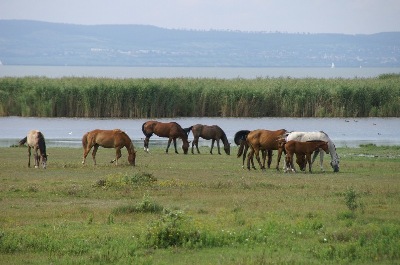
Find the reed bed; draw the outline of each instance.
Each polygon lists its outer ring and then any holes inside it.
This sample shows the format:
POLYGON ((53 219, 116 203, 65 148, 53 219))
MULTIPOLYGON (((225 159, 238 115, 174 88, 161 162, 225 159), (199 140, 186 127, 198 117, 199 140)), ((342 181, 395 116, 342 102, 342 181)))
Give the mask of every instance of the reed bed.
POLYGON ((400 117, 400 74, 386 74, 377 78, 329 79, 306 78, 302 79, 284 78, 230 79, 189 78, 155 79, 121 79, 68 77, 62 78, 30 77, 16 78, 8 77, 0 78, 0 116, 68 117, 114 117, 123 118, 206 117, 400 117))

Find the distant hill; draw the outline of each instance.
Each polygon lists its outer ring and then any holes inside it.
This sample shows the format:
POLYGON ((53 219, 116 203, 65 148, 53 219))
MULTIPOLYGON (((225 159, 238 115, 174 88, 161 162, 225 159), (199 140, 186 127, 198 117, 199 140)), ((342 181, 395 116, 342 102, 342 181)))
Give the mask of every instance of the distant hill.
POLYGON ((322 34, 302 34, 226 31, 215 30, 207 31, 165 29, 153 26, 137 25, 103 25, 93 26, 53 23, 19 20, 0 20, 0 60, 3 64, 12 65, 60 65, 101 66, 208 66, 231 67, 330 67, 333 62, 338 67, 400 67, 400 32, 383 33, 368 35, 322 34))

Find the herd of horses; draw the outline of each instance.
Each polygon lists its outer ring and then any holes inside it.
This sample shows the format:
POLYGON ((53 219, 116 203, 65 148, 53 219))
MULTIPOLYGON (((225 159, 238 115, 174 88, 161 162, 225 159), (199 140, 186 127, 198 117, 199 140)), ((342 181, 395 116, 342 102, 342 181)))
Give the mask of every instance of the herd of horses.
MULTIPOLYGON (((320 166, 322 171, 324 153, 330 154, 331 158, 331 165, 335 173, 339 171, 339 158, 334 144, 325 132, 289 132, 284 129, 272 131, 270 130, 259 129, 254 131, 245 130, 241 130, 236 133, 234 137, 235 144, 239 146, 237 157, 242 157, 244 167, 247 155, 247 169, 257 169, 254 165, 254 155, 262 171, 266 169, 265 161, 268 155, 267 167, 270 168, 272 161, 273 150, 278 150, 278 155, 276 168, 278 171, 282 153, 285 153, 284 171, 295 171, 293 159, 296 155, 296 162, 300 169, 305 172, 307 163, 310 173, 312 164, 320 153, 320 166)), ((153 134, 162 137, 168 138, 168 143, 165 151, 167 153, 172 142, 174 145, 175 153, 178 153, 177 146, 177 138, 182 140, 182 149, 185 155, 189 152, 190 142, 187 138, 192 131, 193 137, 191 149, 193 155, 195 146, 198 154, 200 152, 198 146, 199 137, 212 141, 211 145, 210 154, 212 154, 215 142, 217 143, 218 154, 221 154, 220 149, 220 141, 222 141, 224 152, 230 156, 230 144, 224 131, 217 125, 211 125, 213 126, 198 124, 183 129, 177 122, 168 122, 148 121, 142 124, 142 131, 145 137, 144 142, 144 150, 149 153, 149 141, 153 134)), ((103 130, 98 129, 86 132, 82 138, 82 145, 84 150, 82 164, 85 164, 87 156, 93 147, 92 156, 95 166, 96 164, 96 154, 98 147, 111 148, 115 148, 116 152, 116 157, 110 162, 118 165, 118 159, 122 156, 121 149, 125 147, 128 152, 128 160, 131 165, 135 166, 136 152, 133 143, 127 134, 119 129, 109 130, 103 130)), ((39 167, 40 161, 45 169, 47 162, 46 146, 43 134, 37 130, 32 130, 18 143, 21 145, 27 144, 28 148, 28 167, 30 167, 31 148, 34 150, 35 169, 39 167)))

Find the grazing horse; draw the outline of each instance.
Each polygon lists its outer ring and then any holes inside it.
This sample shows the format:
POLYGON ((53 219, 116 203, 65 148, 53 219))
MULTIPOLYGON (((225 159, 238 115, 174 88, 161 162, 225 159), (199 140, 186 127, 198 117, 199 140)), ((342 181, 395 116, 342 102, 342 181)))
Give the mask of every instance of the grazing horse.
POLYGON ((268 152, 268 169, 272 161, 272 150, 278 150, 278 154, 277 163, 276 169, 279 170, 279 165, 281 157, 281 153, 279 149, 278 139, 288 132, 284 129, 276 130, 277 131, 263 130, 259 130, 252 131, 247 135, 246 139, 247 143, 251 149, 247 161, 247 167, 250 171, 250 160, 253 159, 254 153, 261 169, 265 170, 265 162, 262 164, 260 160, 259 153, 260 150, 264 150, 268 152))
POLYGON ((217 142, 218 154, 220 154, 221 156, 219 140, 220 141, 221 139, 224 145, 224 150, 227 155, 230 155, 230 144, 225 133, 220 127, 216 125, 209 126, 207 125, 197 124, 192 126, 192 131, 194 138, 193 142, 192 143, 192 155, 194 152, 193 153, 194 146, 196 146, 197 152, 200 153, 199 151, 198 144, 199 137, 208 140, 212 139, 210 154, 212 154, 212 152, 214 145, 215 141, 217 142))
POLYGON ((23 145, 23 144, 27 143, 28 147, 28 167, 30 167, 31 148, 33 148, 34 152, 34 162, 35 168, 39 168, 40 159, 42 163, 42 167, 45 169, 47 165, 47 160, 46 147, 44 135, 39 131, 37 130, 32 130, 28 132, 27 137, 26 137, 19 141, 19 145, 23 145), (40 156, 38 155, 38 151, 40 152, 40 156))
MULTIPOLYGON (((286 141, 294 140, 303 142, 308 141, 314 141, 319 140, 328 142, 329 152, 331 156, 331 163, 330 161, 331 167, 332 167, 334 172, 339 172, 339 157, 336 151, 336 148, 333 142, 325 132, 321 131, 319 132, 292 132, 288 133, 286 137, 286 141)), ((312 163, 314 162, 318 154, 320 154, 320 166, 321 170, 324 170, 323 166, 323 162, 324 152, 320 152, 319 150, 315 152, 313 156, 312 163)), ((304 169, 303 167, 302 170, 304 169)))
POLYGON ((82 139, 82 143, 84 151, 82 164, 85 164, 86 158, 92 147, 94 147, 92 154, 93 160, 96 166, 96 161, 95 157, 99 146, 106 148, 116 148, 116 158, 110 162, 112 163, 115 162, 115 165, 118 165, 118 159, 122 156, 121 151, 122 147, 126 147, 128 154, 128 160, 131 165, 135 166, 136 151, 134 150, 134 146, 131 140, 127 134, 119 129, 109 130, 103 130, 98 129, 85 133, 82 139))
POLYGON ((178 154, 176 143, 176 138, 181 138, 183 142, 182 148, 185 154, 187 154, 189 147, 188 134, 192 128, 192 127, 187 128, 183 129, 178 123, 174 122, 164 123, 156 121, 148 121, 142 124, 142 130, 143 133, 146 137, 144 141, 144 150, 148 152, 149 150, 149 140, 152 135, 155 134, 160 137, 165 137, 169 138, 167 147, 166 152, 167 154, 171 143, 173 140, 175 151, 178 154))
POLYGON ((296 156, 305 156, 308 164, 309 164, 309 172, 313 172, 311 170, 312 165, 311 160, 311 154, 315 151, 319 150, 320 149, 324 150, 329 155, 329 151, 328 142, 322 141, 315 141, 303 142, 291 140, 287 142, 286 141, 285 147, 284 145, 286 152, 286 165, 289 170, 295 171, 293 163, 293 155, 296 154, 296 156))

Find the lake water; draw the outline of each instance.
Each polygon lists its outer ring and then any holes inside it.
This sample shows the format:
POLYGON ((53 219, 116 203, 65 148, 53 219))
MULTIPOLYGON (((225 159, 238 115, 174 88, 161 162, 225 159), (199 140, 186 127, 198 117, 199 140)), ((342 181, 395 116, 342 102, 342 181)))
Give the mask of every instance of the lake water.
POLYGON ((250 79, 272 77, 281 77, 304 78, 308 77, 317 78, 365 78, 376 77, 382 74, 391 73, 400 73, 400 68, 318 68, 257 68, 201 67, 91 67, 69 66, 24 66, 0 65, 0 77, 5 77, 44 76, 52 78, 69 77, 96 77, 119 78, 177 78, 181 77, 192 78, 221 78, 225 79, 240 78, 250 79))
MULTIPOLYGON (((245 129, 249 130, 262 129, 276 130, 284 128, 290 131, 318 131, 322 130, 327 133, 334 142, 337 147, 356 147, 362 144, 372 143, 378 145, 400 145, 400 118, 361 118, 355 119, 333 118, 196 118, 191 118, 159 119, 157 120, 166 122, 171 121, 176 121, 183 127, 188 127, 197 123, 210 125, 217 124, 225 131, 230 142, 234 145, 233 138, 235 133, 240 130, 245 129)), ((81 137, 88 131, 95 129, 112 129, 119 128, 127 132, 138 148, 143 148, 143 134, 141 130, 141 125, 148 119, 95 119, 73 118, 36 118, 14 117, 0 117, 0 146, 5 147, 17 144, 20 139, 24 138, 29 130, 34 129, 39 129, 44 133, 48 147, 81 147, 81 137)), ((155 145, 166 144, 166 138, 160 138, 154 135, 150 141, 150 146, 155 145)), ((199 144, 209 146, 211 141, 202 140, 199 144)), ((189 139, 193 138, 191 133, 189 139)))

